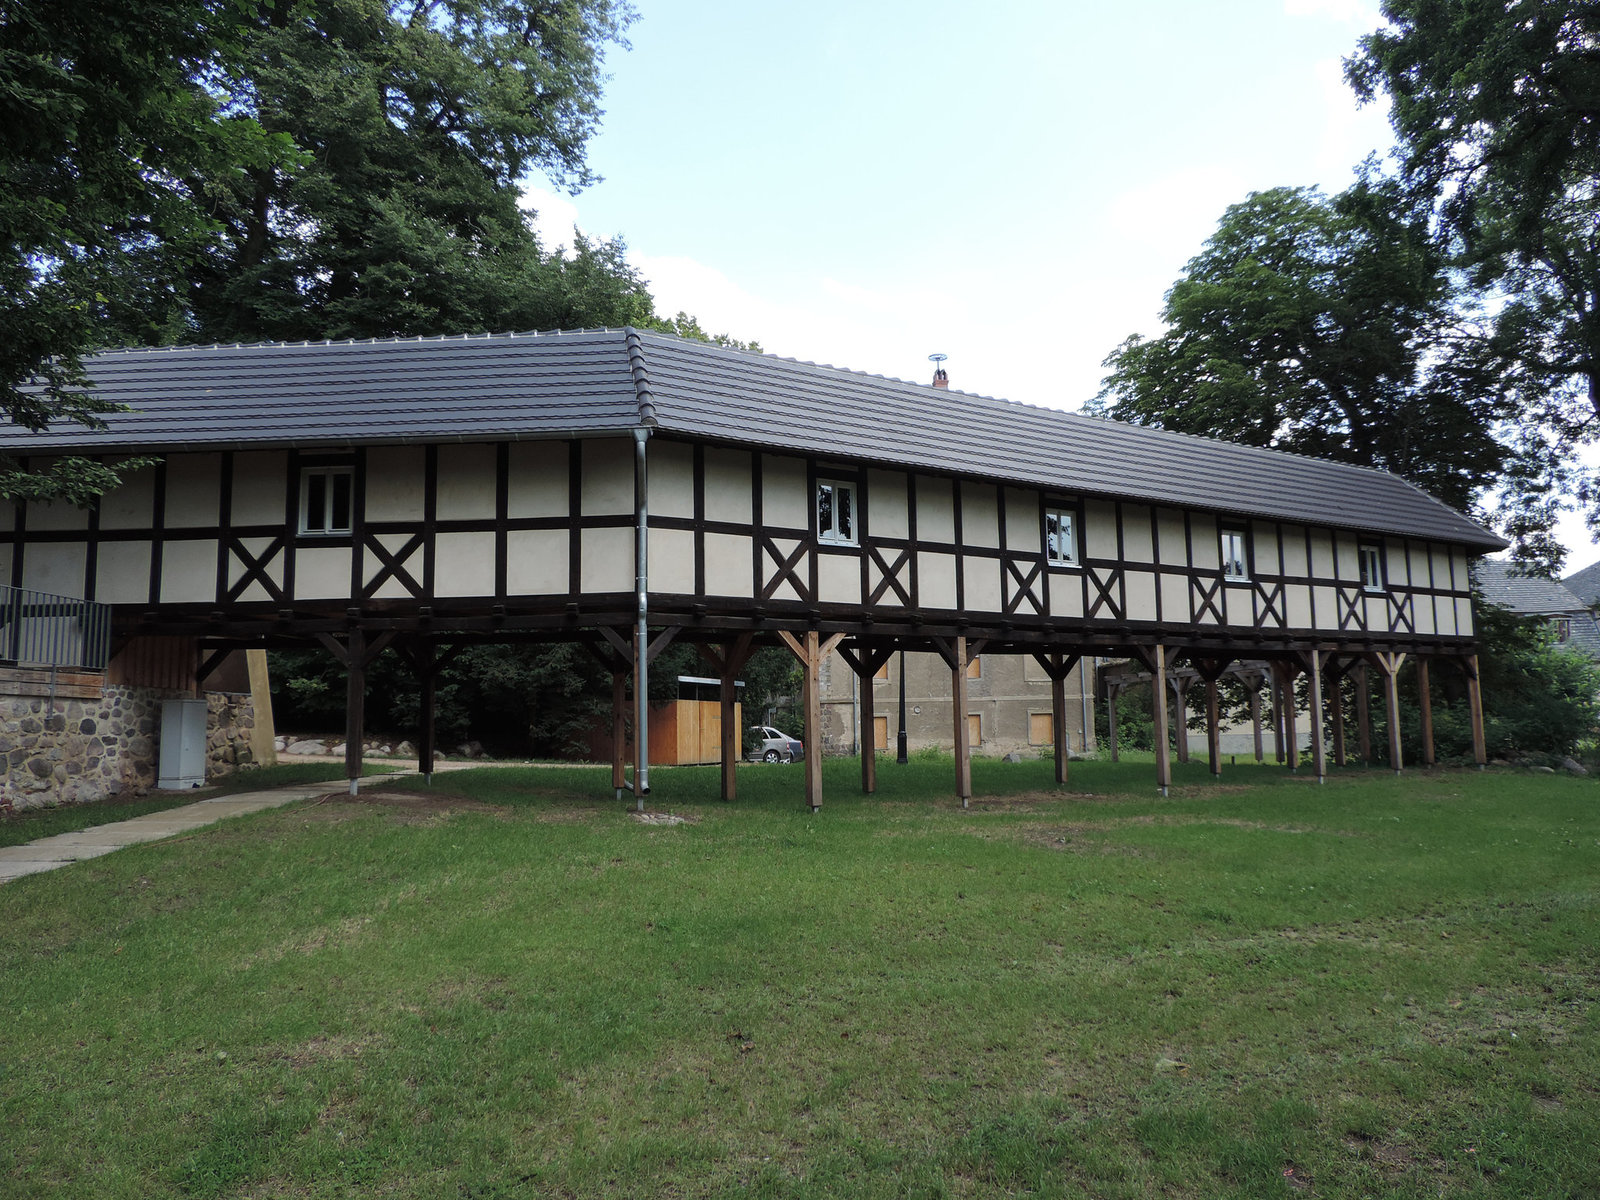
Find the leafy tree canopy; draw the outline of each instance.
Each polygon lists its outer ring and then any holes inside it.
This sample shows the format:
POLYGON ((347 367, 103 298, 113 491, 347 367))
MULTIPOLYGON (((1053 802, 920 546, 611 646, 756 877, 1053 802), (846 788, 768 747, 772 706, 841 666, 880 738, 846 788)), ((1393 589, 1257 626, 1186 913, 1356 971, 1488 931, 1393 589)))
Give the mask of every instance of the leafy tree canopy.
MULTIPOLYGON (((1600 7, 1585 0, 1384 0, 1387 27, 1367 36, 1345 68, 1360 98, 1389 94, 1405 180, 1420 198, 1434 205, 1474 283, 1501 296, 1492 343, 1518 399, 1516 483, 1508 528, 1519 539, 1538 532, 1569 493, 1588 503, 1591 524, 1600 527, 1600 489, 1574 463, 1573 450, 1596 439, 1600 420, 1600 7)), ((1559 547, 1536 542, 1533 557, 1559 564, 1559 547)))
POLYGON ((1497 475, 1504 453, 1492 433, 1497 401, 1491 373, 1464 333, 1461 304, 1440 246, 1429 232, 1427 219, 1394 184, 1367 179, 1332 199, 1311 188, 1281 188, 1254 194, 1227 210, 1215 232, 1168 293, 1162 316, 1169 329, 1158 338, 1131 337, 1105 361, 1111 372, 1091 409, 1114 418, 1396 471, 1459 508, 1468 508, 1477 490, 1497 475))

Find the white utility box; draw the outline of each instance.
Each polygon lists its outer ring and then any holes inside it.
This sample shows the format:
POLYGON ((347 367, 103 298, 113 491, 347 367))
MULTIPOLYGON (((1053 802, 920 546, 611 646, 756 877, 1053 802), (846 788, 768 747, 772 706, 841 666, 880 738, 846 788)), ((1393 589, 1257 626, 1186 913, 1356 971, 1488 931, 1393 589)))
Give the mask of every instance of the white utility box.
POLYGON ((162 789, 189 789, 201 787, 205 781, 207 726, 207 703, 202 699, 168 699, 163 702, 159 755, 158 787, 162 789))

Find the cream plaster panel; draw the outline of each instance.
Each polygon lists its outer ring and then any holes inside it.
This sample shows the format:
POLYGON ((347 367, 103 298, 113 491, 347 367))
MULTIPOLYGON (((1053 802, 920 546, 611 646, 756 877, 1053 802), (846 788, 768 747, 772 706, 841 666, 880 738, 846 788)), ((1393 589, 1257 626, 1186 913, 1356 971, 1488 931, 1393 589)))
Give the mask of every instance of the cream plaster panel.
POLYGON ((682 443, 652 440, 648 444, 648 501, 651 515, 693 519, 694 515, 694 468, 692 447, 682 443))
MULTIPOLYGON (((751 471, 751 456, 748 452, 708 448, 704 455, 707 519, 750 525, 753 517, 751 471)), ((748 579, 744 588, 740 594, 748 594, 748 579)))
POLYGON ((85 594, 87 547, 85 543, 30 544, 24 556, 21 587, 71 598, 82 598, 85 594))
POLYGON ((1387 539, 1384 543, 1384 567, 1388 584, 1393 587, 1407 588, 1411 586, 1411 580, 1405 543, 1397 539, 1387 539))
POLYGON ((553 530, 512 531, 507 534, 507 589, 510 596, 537 596, 560 595, 568 592, 570 575, 569 552, 569 531, 553 530))
POLYGON ((62 501, 53 503, 34 502, 29 504, 26 516, 29 531, 44 531, 87 530, 89 510, 79 508, 69 503, 62 501))
MULTIPOLYGON (((1310 537, 1311 550, 1307 573, 1313 577, 1327 578, 1332 576, 1334 567, 1332 535, 1326 531, 1312 530, 1310 537)), ((1318 600, 1319 612, 1322 601, 1318 600)))
POLYGON ((1430 586, 1429 567, 1429 557, 1426 544, 1413 543, 1409 546, 1407 555, 1408 567, 1413 586, 1420 587, 1430 586))
POLYGON ((1156 598, 1158 577, 1155 572, 1128 570, 1124 575, 1127 619, 1152 622, 1157 620, 1157 602, 1156 598))
POLYGON ((1155 561, 1150 509, 1146 506, 1129 504, 1123 506, 1122 514, 1123 526, 1123 551, 1125 559, 1130 562, 1151 563, 1155 561))
POLYGON ((853 555, 830 553, 819 553, 817 557, 818 598, 821 602, 854 605, 860 605, 862 601, 860 559, 853 555))
MULTIPOLYGON (((421 521, 424 515, 425 493, 425 454, 422 447, 376 447, 368 450, 365 474, 364 519, 371 522, 406 521, 421 521)), ((315 460, 307 460, 306 465, 315 466, 315 460)))
POLYGON ((1453 581, 1452 590, 1467 592, 1469 585, 1469 576, 1466 551, 1458 549, 1450 549, 1451 577, 1453 581))
POLYGON ((1458 636, 1471 636, 1474 630, 1470 599, 1464 596, 1456 598, 1454 602, 1455 631, 1458 636))
POLYGON ((496 542, 494 533, 441 533, 436 536, 435 565, 435 586, 439 596, 492 596, 495 591, 495 564, 496 542))
POLYGON ((1165 621, 1180 623, 1188 621, 1190 617, 1190 584, 1187 578, 1164 572, 1160 577, 1163 617, 1165 621))
POLYGON ((1085 503, 1084 529, 1081 536, 1086 555, 1095 558, 1116 558, 1118 554, 1116 514, 1114 505, 1106 501, 1090 500, 1085 503))
POLYGON ((509 449, 508 474, 508 514, 511 518, 566 516, 569 508, 569 448, 564 442, 524 442, 512 444, 509 449))
POLYGON ((811 524, 811 506, 809 502, 806 466, 804 460, 783 456, 763 456, 762 469, 763 493, 763 523, 766 528, 810 529, 811 524))
POLYGON ((216 581, 219 544, 214 540, 202 539, 190 541, 168 541, 163 544, 160 578, 160 602, 165 603, 213 602, 216 598, 216 581))
POLYGON ((950 543, 954 541, 954 521, 953 488, 951 481, 939 478, 916 477, 917 540, 950 543))
POLYGON ((1416 631, 1419 636, 1427 636, 1437 632, 1437 626, 1435 610, 1432 597, 1426 596, 1417 596, 1413 602, 1413 609, 1416 631))
POLYGON ((1338 578, 1344 582, 1360 582, 1360 572, 1356 538, 1342 533, 1336 536, 1336 561, 1338 578))
POLYGON ((496 510, 497 473, 496 448, 491 445, 449 445, 440 447, 438 453, 436 514, 440 520, 493 520, 496 510))
POLYGON ((963 561, 965 610, 971 612, 1000 612, 1003 608, 1001 585, 1002 565, 998 560, 993 559, 966 557, 963 561))
POLYGON ((1450 558, 1447 550, 1439 547, 1432 547, 1429 556, 1433 574, 1433 586, 1440 589, 1452 590, 1452 585, 1450 571, 1450 558))
POLYGON ((605 438, 585 440, 581 445, 582 478, 580 495, 581 511, 584 516, 631 514, 635 508, 634 485, 634 442, 630 439, 605 438))
POLYGON ((1006 488, 1004 492, 1006 519, 1006 547, 1013 552, 1030 555, 1038 555, 1042 549, 1042 533, 1040 521, 1040 498, 1036 492, 1018 489, 1006 488))
POLYGON ((1192 515, 1190 522, 1190 535, 1192 542, 1193 567, 1204 570, 1221 570, 1220 531, 1218 521, 1211 515, 1197 513, 1192 515))
MULTIPOLYGON (((649 536, 648 565, 648 584, 651 592, 690 595, 695 593, 695 562, 694 533, 686 530, 664 530, 652 529, 649 536)), ((654 491, 654 481, 652 480, 652 496, 654 491)))
POLYGON ((1050 614, 1057 617, 1082 618, 1084 610, 1082 577, 1078 572, 1066 572, 1052 571, 1050 579, 1050 597, 1049 602, 1050 614))
MULTIPOLYGON (((962 482, 961 487, 961 537, 964 546, 999 548, 998 489, 991 485, 962 482)), ((969 590, 968 599, 970 605, 971 597, 969 590)))
POLYGON ((350 594, 351 550, 347 547, 312 547, 295 550, 295 595, 297 599, 346 598, 350 594))
POLYGON ((206 526, 214 527, 219 524, 220 454, 180 454, 168 457, 165 505, 165 524, 167 528, 206 526))
POLYGON ((398 578, 394 576, 389 576, 370 593, 375 599, 401 599, 413 596, 411 590, 398 578))
MULTIPOLYGON (((1224 583, 1222 590, 1222 608, 1225 623, 1229 625, 1253 625, 1255 621, 1255 592, 1253 587, 1242 584, 1224 583)), ((1214 623, 1207 616, 1206 623, 1214 623)))
POLYGON ((1367 595, 1362 598, 1365 606, 1367 627, 1369 631, 1380 632, 1388 631, 1391 620, 1391 604, 1386 596, 1367 595))
POLYGON ((1310 574, 1306 548, 1306 534, 1303 527, 1296 525, 1283 526, 1281 533, 1282 544, 1283 574, 1290 577, 1304 578, 1310 574))
POLYGON ((100 500, 100 525, 102 529, 147 529, 153 526, 153 502, 155 469, 147 468, 128 477, 123 485, 105 494, 100 500))
POLYGON ((786 579, 773 590, 772 599, 782 601, 800 601, 800 596, 791 583, 786 579))
POLYGON ((1307 587, 1290 585, 1285 587, 1285 604, 1288 626, 1294 629, 1307 629, 1312 626, 1311 593, 1307 587))
POLYGON ((880 538, 904 539, 909 537, 907 490, 907 477, 899 472, 868 471, 867 486, 868 531, 871 537, 880 538))
POLYGON ((1336 588, 1328 586, 1319 586, 1313 589, 1317 619, 1317 628, 1325 630, 1336 630, 1338 626, 1338 592, 1336 588))
POLYGON ((1157 523, 1159 556, 1162 564, 1170 566, 1185 566, 1188 561, 1187 557, 1186 532, 1182 512, 1164 508, 1158 510, 1157 523))
POLYGON ((953 555, 937 553, 922 552, 917 555, 918 598, 922 607, 936 609, 956 609, 956 560, 953 555))
POLYGON ((261 602, 273 600, 272 596, 258 580, 254 580, 238 594, 237 602, 243 603, 248 602, 261 602))
POLYGON ((287 454, 279 452, 249 452, 236 454, 233 463, 230 521, 233 526, 264 525, 282 527, 285 519, 288 482, 287 454))
POLYGON ((635 566, 635 552, 634 531, 627 528, 582 530, 580 589, 586 593, 631 592, 634 586, 635 566))
MULTIPOLYGON (((1284 573, 1282 566, 1282 550, 1275 526, 1268 523, 1252 522, 1247 524, 1247 539, 1250 550, 1253 573, 1264 575, 1279 575, 1284 573)), ((1217 544, 1220 559, 1220 523, 1217 544)))
POLYGON ((711 595, 745 597, 752 596, 752 571, 753 539, 745 536, 709 533, 705 537, 706 592, 711 595))

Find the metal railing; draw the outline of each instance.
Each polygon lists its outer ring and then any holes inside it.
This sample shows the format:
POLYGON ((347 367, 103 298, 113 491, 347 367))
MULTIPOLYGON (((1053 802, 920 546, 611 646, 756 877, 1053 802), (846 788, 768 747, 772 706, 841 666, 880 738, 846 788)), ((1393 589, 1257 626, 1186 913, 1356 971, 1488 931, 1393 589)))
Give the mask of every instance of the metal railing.
POLYGON ((95 670, 104 670, 109 659, 111 638, 111 610, 108 605, 16 587, 0 587, 0 665, 95 670))

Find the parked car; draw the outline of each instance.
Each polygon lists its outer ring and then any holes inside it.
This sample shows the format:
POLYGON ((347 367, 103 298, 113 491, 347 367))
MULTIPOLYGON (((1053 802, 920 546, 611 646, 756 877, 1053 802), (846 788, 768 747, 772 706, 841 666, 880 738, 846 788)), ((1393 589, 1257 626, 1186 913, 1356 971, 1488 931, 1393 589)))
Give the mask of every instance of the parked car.
POLYGON ((804 755, 804 743, 770 726, 756 726, 749 729, 754 744, 749 754, 750 761, 763 761, 768 763, 795 762, 804 755))

